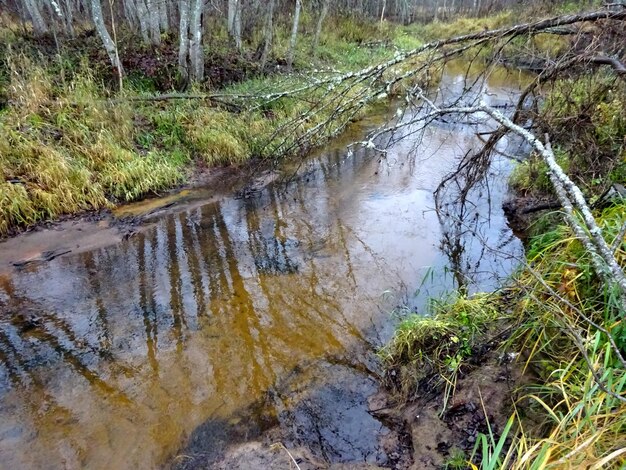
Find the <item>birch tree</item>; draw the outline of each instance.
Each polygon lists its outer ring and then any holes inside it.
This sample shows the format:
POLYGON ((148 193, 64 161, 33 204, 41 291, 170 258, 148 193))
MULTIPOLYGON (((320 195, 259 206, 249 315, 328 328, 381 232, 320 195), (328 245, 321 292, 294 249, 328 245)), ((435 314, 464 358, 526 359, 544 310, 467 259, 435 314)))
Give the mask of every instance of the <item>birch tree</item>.
POLYGON ((295 9, 292 28, 287 59, 287 67, 290 71, 292 68, 294 57, 298 31, 302 2, 301 0, 296 0, 295 9))
POLYGON ((318 21, 316 27, 315 34, 313 42, 313 52, 315 56, 319 43, 320 38, 324 21, 328 13, 329 5, 329 0, 322 0, 322 7, 318 21))
POLYGON ((227 28, 229 36, 234 42, 237 49, 240 50, 242 46, 241 29, 242 4, 241 0, 228 0, 227 24, 227 28))
POLYGON ((36 0, 24 0, 24 5, 30 17, 34 32, 39 35, 47 32, 48 28, 44 20, 36 0))
POLYGON ((274 32, 273 29, 273 20, 275 4, 275 0, 269 0, 268 9, 266 17, 266 21, 264 27, 264 40, 263 49, 260 61, 261 70, 264 70, 270 53, 272 49, 273 37, 274 32))
POLYGON ((202 17, 204 6, 204 0, 191 0, 190 11, 189 31, 190 43, 189 47, 190 65, 190 79, 196 81, 202 81, 204 78, 204 58, 202 46, 202 35, 203 31, 202 24, 202 17))
POLYGON ((179 73, 184 84, 187 84, 190 78, 189 51, 189 27, 190 5, 190 0, 179 0, 179 53, 178 57, 179 73))
MULTIPOLYGON (((150 42, 154 45, 159 45, 161 41, 160 38, 160 18, 158 2, 163 0, 146 0, 146 4, 147 10, 149 27, 150 35, 150 42)), ((140 3, 144 0, 139 0, 140 3)))
POLYGON ((120 61, 116 44, 112 39, 106 27, 103 16, 100 0, 90 0, 91 14, 98 34, 103 43, 105 49, 113 66, 120 77, 123 75, 123 69, 120 61))

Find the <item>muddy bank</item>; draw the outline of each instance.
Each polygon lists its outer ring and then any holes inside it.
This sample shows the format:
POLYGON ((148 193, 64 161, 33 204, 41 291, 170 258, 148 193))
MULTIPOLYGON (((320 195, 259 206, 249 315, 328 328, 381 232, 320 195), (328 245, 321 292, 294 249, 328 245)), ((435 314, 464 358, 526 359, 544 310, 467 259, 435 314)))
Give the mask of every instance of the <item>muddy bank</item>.
MULTIPOLYGON (((244 165, 209 168, 205 166, 197 167, 185 185, 157 195, 107 209, 63 216, 53 221, 44 221, 31 227, 14 229, 7 237, 0 239, 0 274, 29 266, 48 262, 57 258, 84 253, 116 244, 154 228, 155 223, 170 215, 192 210, 227 198, 248 199, 258 197, 263 189, 275 182, 308 177, 300 171, 303 164, 301 157, 277 163, 269 161, 250 161, 244 165)), ((328 152, 342 151, 350 144, 387 119, 389 114, 387 107, 381 106, 372 110, 370 115, 348 126, 344 133, 323 147, 314 151, 309 158, 314 159, 328 152)))
POLYGON ((0 241, 0 273, 8 273, 15 269, 45 263, 72 254, 76 255, 119 243, 124 240, 150 229, 155 221, 164 216, 210 202, 226 195, 230 192, 246 185, 249 179, 247 171, 232 169, 217 169, 213 171, 207 171, 196 177, 185 187, 171 191, 167 194, 133 203, 119 206, 112 210, 95 211, 63 217, 55 221, 46 221, 22 231, 15 231, 11 236, 0 241))
MULTIPOLYGON (((385 380, 386 385, 379 393, 370 399, 370 409, 377 415, 381 415, 394 422, 411 437, 411 465, 403 468, 422 469, 436 469, 447 468, 446 464, 452 461, 466 462, 477 444, 479 433, 489 437, 492 432, 497 442, 513 410, 513 405, 519 397, 519 388, 530 382, 530 375, 523 372, 523 365, 515 361, 517 356, 497 351, 498 344, 485 344, 483 350, 471 356, 471 367, 464 369, 457 377, 453 392, 449 397, 442 386, 433 387, 428 384, 436 382, 434 377, 424 381, 410 398, 400 395, 393 383, 403 380, 398 370, 390 369, 385 380)), ((472 461, 478 464, 478 456, 472 461)))

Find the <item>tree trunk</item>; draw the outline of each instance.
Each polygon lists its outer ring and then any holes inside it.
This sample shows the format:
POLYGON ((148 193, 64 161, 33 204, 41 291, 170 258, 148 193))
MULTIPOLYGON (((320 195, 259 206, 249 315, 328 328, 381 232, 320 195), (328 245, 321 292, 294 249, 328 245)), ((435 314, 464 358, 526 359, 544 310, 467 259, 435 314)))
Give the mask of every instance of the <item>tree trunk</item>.
POLYGON ((122 77, 123 71, 122 66, 118 54, 117 48, 108 31, 104 22, 100 0, 90 0, 91 11, 93 20, 97 31, 102 41, 106 51, 113 66, 117 70, 118 76, 122 77))
POLYGON ((160 39, 160 25, 159 23, 160 19, 158 2, 160 2, 163 0, 147 0, 146 3, 147 10, 150 35, 150 42, 154 45, 160 45, 161 40, 160 39))
POLYGON ((144 0, 133 0, 139 23, 142 37, 145 43, 149 43, 150 41, 149 17, 149 13, 144 0))
POLYGON ((294 16, 289 47, 287 61, 287 66, 288 70, 291 70, 293 63, 295 52, 300 15, 302 5, 301 0, 296 0, 294 16))
POLYGON ((190 78, 195 81, 202 81, 204 78, 204 61, 202 45, 202 17, 204 4, 204 0, 192 0, 191 4, 189 29, 190 29, 190 69, 190 78))
POLYGON ((179 24, 179 56, 178 58, 179 70, 182 82, 186 85, 190 78, 189 55, 189 21, 190 7, 189 0, 179 0, 179 15, 180 19, 179 24))
POLYGON ((227 27, 229 36, 233 41, 237 49, 240 50, 242 46, 242 0, 228 0, 228 23, 227 27))
POLYGON ((73 14, 73 10, 72 6, 70 2, 66 0, 62 1, 62 6, 64 13, 64 21, 66 33, 69 37, 73 38, 75 36, 75 32, 73 24, 74 22, 73 14))
POLYGON ((264 28, 264 42, 263 49, 260 61, 261 70, 264 70, 270 53, 272 49, 273 35, 273 19, 275 4, 275 0, 269 0, 268 10, 266 18, 266 22, 264 28))
POLYGON ((227 23, 227 30, 230 37, 232 38, 234 34, 234 24, 238 0, 228 0, 227 23))
POLYGON ((159 18, 159 23, 161 32, 165 32, 169 31, 169 22, 168 9, 168 5, 166 0, 157 0, 158 4, 159 18))
POLYGON ((316 55, 317 50, 319 43, 320 36, 322 31, 323 23, 328 12, 329 6, 329 0, 323 0, 322 9, 320 13, 316 27, 314 39, 313 44, 313 54, 316 55))
POLYGON ((233 28, 233 36, 235 47, 240 51, 242 47, 242 1, 238 0, 236 3, 236 7, 235 12, 233 28))
POLYGON ((34 33, 38 35, 48 32, 48 28, 42 16, 37 3, 36 0, 24 0, 24 3, 27 10, 31 19, 32 24, 34 33))

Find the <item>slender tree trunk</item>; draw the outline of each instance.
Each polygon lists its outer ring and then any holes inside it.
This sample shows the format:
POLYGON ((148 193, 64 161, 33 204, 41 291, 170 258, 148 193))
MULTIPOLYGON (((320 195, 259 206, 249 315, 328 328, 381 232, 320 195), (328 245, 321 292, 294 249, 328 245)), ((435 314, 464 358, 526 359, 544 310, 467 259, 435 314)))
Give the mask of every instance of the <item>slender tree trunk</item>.
POLYGON ((144 0, 133 0, 135 7, 135 11, 137 12, 137 16, 139 23, 141 34, 144 42, 149 43, 150 41, 149 15, 149 13, 144 0))
POLYGON ((36 0, 24 0, 25 6, 30 16, 33 27, 33 31, 38 35, 46 33, 48 29, 41 13, 38 5, 36 0))
POLYGON ((294 16, 289 47, 287 59, 287 69, 291 70, 293 63, 295 52, 299 23, 301 8, 302 4, 301 0, 296 0, 294 16))
POLYGON ((235 45, 238 50, 241 50, 242 46, 242 1, 238 0, 236 3, 236 7, 234 20, 233 31, 235 45))
POLYGON ((123 72, 122 66, 118 55, 117 48, 108 31, 104 22, 100 0, 90 0, 91 11, 93 20, 97 31, 102 41, 113 67, 117 69, 118 76, 122 76, 123 72))
POLYGON ((241 35, 242 27, 242 0, 228 0, 227 27, 229 36, 233 41, 237 49, 240 50, 242 46, 242 39, 241 35))
POLYGON ((181 79, 185 86, 189 81, 190 77, 189 62, 189 23, 190 7, 189 0, 179 0, 179 53, 178 62, 181 79))
POLYGON ((329 7, 329 0, 323 0, 322 9, 320 13, 316 27, 314 39, 313 44, 313 54, 316 55, 321 33, 322 31, 323 23, 327 15, 329 7))
POLYGON ((273 20, 275 4, 275 0, 269 0, 268 8, 264 30, 264 42, 263 49, 260 61, 261 70, 264 70, 270 53, 271 53, 273 40, 273 20))
POLYGON ((161 32, 165 32, 169 31, 169 27, 168 6, 166 0, 156 0, 158 5, 159 17, 159 23, 161 32))
POLYGON ((160 19, 158 3, 163 0, 147 0, 146 5, 148 12, 148 19, 150 35, 150 42, 154 45, 159 45, 161 41, 160 38, 160 25, 159 23, 160 19))
POLYGON ((192 0, 190 12, 190 22, 189 26, 190 32, 190 58, 191 70, 190 79, 197 81, 202 81, 204 78, 204 61, 202 45, 202 17, 204 4, 204 0, 192 0))
POLYGON ((227 21, 227 29, 228 33, 231 38, 234 36, 234 26, 236 11, 238 0, 228 0, 227 21))
POLYGON ((65 30, 67 35, 72 38, 75 36, 74 24, 73 9, 71 3, 67 0, 62 1, 62 7, 64 14, 64 20, 65 30))

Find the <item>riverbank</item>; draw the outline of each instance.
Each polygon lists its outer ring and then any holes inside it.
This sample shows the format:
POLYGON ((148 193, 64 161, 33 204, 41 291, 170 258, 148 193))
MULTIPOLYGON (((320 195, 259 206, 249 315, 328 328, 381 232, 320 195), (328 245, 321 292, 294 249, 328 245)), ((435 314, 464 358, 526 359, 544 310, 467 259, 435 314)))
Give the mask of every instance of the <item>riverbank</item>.
MULTIPOLYGON (((593 266, 591 256, 567 221, 548 177, 548 167, 537 154, 531 154, 529 159, 519 164, 510 179, 514 195, 505 207, 517 229, 522 229, 527 253, 518 272, 499 291, 470 295, 459 293, 439 302, 429 311, 410 316, 400 324, 392 341, 380 352, 386 367, 385 384, 407 427, 414 430, 414 465, 424 468, 622 468, 626 458, 626 440, 622 432, 626 421, 626 371, 623 317, 624 307, 617 286, 609 285, 593 266), (424 426, 437 430, 439 444, 425 448, 418 443, 424 426), (427 424, 419 424, 425 414, 427 424)), ((608 71, 585 69, 546 84, 541 103, 533 117, 536 135, 549 134, 559 164, 584 193, 602 234, 622 269, 626 266, 624 178, 626 161, 626 87, 619 74, 608 71)))
MULTIPOLYGON (((5 178, 0 187, 0 236, 10 235, 39 222, 89 210, 110 209, 119 204, 151 196, 188 182, 207 169, 227 166, 237 168, 304 153, 333 135, 332 129, 326 129, 312 142, 301 143, 297 140, 332 114, 322 91, 313 89, 304 97, 290 95, 294 91, 311 84, 309 74, 324 78, 343 71, 362 68, 390 57, 400 48, 411 48, 420 42, 401 31, 402 27, 385 24, 382 28, 369 22, 334 18, 321 39, 314 58, 310 56, 312 38, 305 36, 300 40, 294 73, 283 73, 280 59, 286 50, 285 37, 279 33, 275 48, 276 60, 263 71, 255 69, 256 60, 251 51, 231 52, 227 41, 215 39, 208 45, 214 57, 206 65, 212 72, 208 83, 183 93, 172 93, 173 73, 171 69, 146 70, 141 48, 125 50, 125 60, 136 63, 136 69, 130 69, 122 91, 115 90, 99 57, 97 39, 89 34, 68 41, 55 49, 42 39, 31 39, 5 29, 4 66, 0 74, 0 93, 5 104, 0 110, 0 164, 5 178)), ((174 44, 166 41, 160 46, 162 55, 169 58, 174 52, 174 44)), ((365 107, 349 119, 358 120, 372 108, 365 107)))
MULTIPOLYGON (((330 18, 313 53, 312 17, 304 17, 303 29, 310 31, 299 41, 293 73, 285 73, 284 61, 288 37, 281 29, 276 35, 273 59, 263 71, 258 68, 254 51, 246 49, 234 53, 226 36, 217 32, 206 47, 212 52, 205 66, 211 72, 207 83, 182 93, 172 92, 176 82, 176 68, 170 59, 176 54, 173 37, 167 37, 155 51, 131 43, 120 52, 128 73, 120 91, 92 31, 77 32, 77 37, 59 43, 49 37, 35 38, 22 34, 6 20, 2 30, 4 63, 0 70, 0 155, 4 178, 0 186, 0 236, 7 237, 38 223, 81 212, 111 208, 183 185, 208 168, 233 167, 304 154, 342 131, 347 122, 358 120, 371 111, 371 97, 357 108, 335 112, 347 98, 363 96, 374 83, 366 80, 351 87, 346 96, 335 96, 327 92, 341 74, 375 65, 419 46, 430 39, 491 29, 513 23, 514 14, 502 13, 491 17, 464 19, 424 26, 416 24, 406 26, 340 17, 330 18), (163 66, 155 63, 154 54, 162 58, 163 66), (328 85, 316 88, 316 80, 328 85)), ((426 85, 434 79, 427 71, 412 78, 414 84, 426 85)), ((398 74, 418 65, 409 63, 395 70, 398 74)), ((482 49, 481 57, 489 57, 489 49, 482 49)), ((404 90, 392 88, 392 94, 404 90)))

